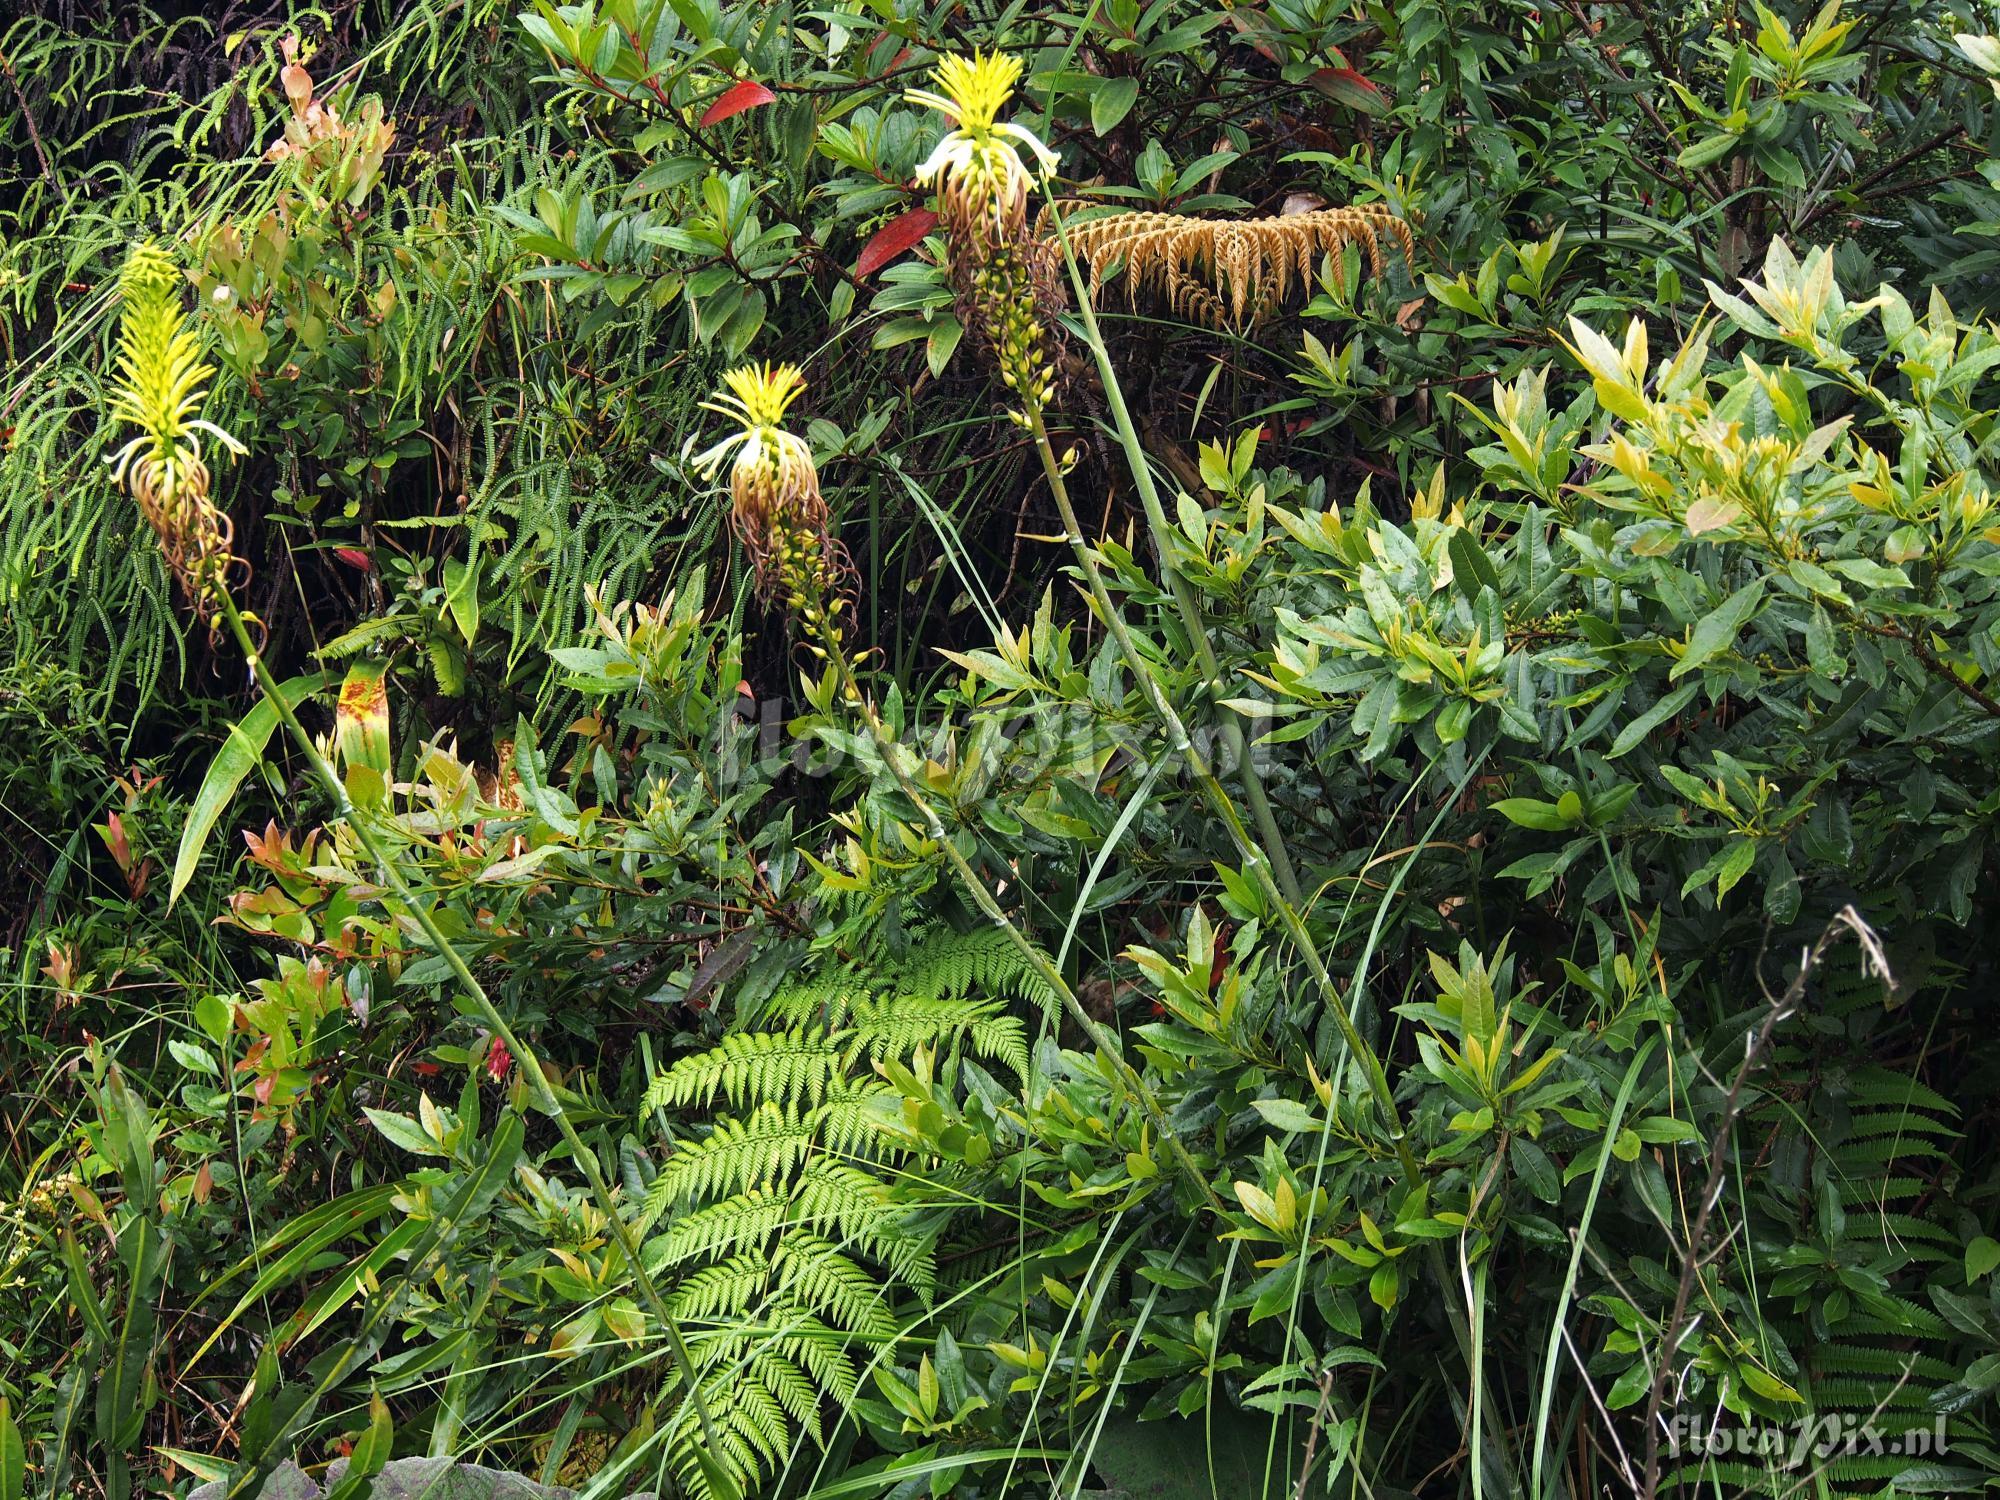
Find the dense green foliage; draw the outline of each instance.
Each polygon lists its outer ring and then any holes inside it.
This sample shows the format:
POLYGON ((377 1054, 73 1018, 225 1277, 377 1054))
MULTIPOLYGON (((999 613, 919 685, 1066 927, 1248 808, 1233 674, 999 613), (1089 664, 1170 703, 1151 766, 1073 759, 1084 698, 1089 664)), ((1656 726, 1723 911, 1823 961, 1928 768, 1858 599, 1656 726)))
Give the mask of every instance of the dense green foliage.
POLYGON ((391 1455, 460 1455, 586 1491, 720 1496, 1898 1494, 1976 1491, 2000 1481, 2000 1113, 1990 1017, 2000 756, 2000 46, 1990 14, 1925 0, 1149 4, 796 7, 741 0, 354 0, 233 10, 48 0, 0 31, 0 960, 0 1496, 254 1493, 277 1462, 354 1458, 345 1500, 391 1455), (1022 61, 1011 117, 1059 157, 1019 223, 963 212, 925 166, 951 122, 906 93, 975 48, 1022 61), (807 385, 731 439, 720 375, 748 359, 797 362, 807 385), (150 422, 168 438, 215 430, 192 485, 105 463, 150 422), (177 418, 132 373, 153 346, 202 397, 177 418))

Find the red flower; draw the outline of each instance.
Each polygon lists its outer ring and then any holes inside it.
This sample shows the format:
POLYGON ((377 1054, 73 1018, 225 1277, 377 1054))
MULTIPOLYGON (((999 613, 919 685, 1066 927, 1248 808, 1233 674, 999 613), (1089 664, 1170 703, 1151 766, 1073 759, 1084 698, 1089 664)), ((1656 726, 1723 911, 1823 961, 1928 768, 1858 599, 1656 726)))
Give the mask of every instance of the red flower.
POLYGON ((500 1038, 494 1037, 491 1042, 486 1054, 485 1065, 490 1078, 497 1083, 504 1079, 512 1065, 513 1060, 509 1050, 500 1038))

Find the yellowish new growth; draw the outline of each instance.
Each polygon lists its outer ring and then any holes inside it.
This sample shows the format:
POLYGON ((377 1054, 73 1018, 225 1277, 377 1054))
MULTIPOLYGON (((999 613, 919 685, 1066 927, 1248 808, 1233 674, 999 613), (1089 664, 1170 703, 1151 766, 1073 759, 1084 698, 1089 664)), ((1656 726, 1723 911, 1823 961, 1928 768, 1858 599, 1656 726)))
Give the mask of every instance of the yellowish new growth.
MULTIPOLYGON (((1340 253, 1350 244, 1362 246, 1374 276, 1384 273, 1383 237, 1395 241, 1408 265, 1415 257, 1410 227, 1385 206, 1370 204, 1249 220, 1203 219, 1157 212, 1124 213, 1065 223, 1065 233, 1079 260, 1088 266, 1092 301, 1114 266, 1123 266, 1128 298, 1135 306, 1142 292, 1160 297, 1172 312, 1220 328, 1244 329, 1277 311, 1293 287, 1310 287, 1319 256, 1340 253)), ((1055 232, 1045 210, 1036 231, 1050 239, 1055 232)), ((1064 204, 1066 217, 1085 205, 1064 204)))

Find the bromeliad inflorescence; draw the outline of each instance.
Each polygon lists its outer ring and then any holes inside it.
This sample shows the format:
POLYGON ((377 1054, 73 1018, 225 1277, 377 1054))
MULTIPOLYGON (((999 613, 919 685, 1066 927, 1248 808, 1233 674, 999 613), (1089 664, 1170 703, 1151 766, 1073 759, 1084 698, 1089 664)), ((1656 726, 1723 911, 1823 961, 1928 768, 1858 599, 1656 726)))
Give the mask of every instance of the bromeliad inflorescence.
POLYGON ((722 391, 702 406, 740 423, 740 427, 700 454, 695 462, 711 476, 730 461, 731 525, 753 563, 760 590, 783 599, 812 634, 827 633, 829 645, 837 648, 843 634, 838 619, 847 602, 840 588, 841 569, 837 547, 828 533, 829 516, 808 444, 780 425, 790 405, 804 390, 804 377, 796 365, 743 365, 724 374, 722 391))
POLYGON ((973 53, 971 57, 947 56, 934 71, 935 90, 911 90, 909 99, 949 114, 956 123, 917 171, 918 183, 935 186, 950 253, 949 271, 960 301, 962 319, 985 345, 1006 385, 1028 406, 1045 407, 1057 382, 1050 327, 1063 302, 1049 246, 1028 232, 1027 194, 1059 165, 1053 153, 1025 126, 998 120, 1022 72, 1020 61, 1006 55, 973 53), (1024 147, 1034 163, 1023 161, 1024 147))
POLYGON ((198 335, 187 326, 179 299, 180 271, 170 254, 148 241, 131 250, 120 281, 123 304, 118 344, 118 372, 109 417, 141 428, 140 433, 109 456, 116 482, 125 485, 159 538, 168 563, 199 616, 209 618, 231 558, 231 523, 210 498, 211 474, 202 456, 200 434, 207 433, 232 453, 247 451, 221 427, 198 416, 213 367, 202 362, 198 335))
POLYGON ((937 90, 909 90, 908 99, 944 112, 958 122, 917 170, 920 185, 937 183, 945 222, 955 241, 976 254, 982 245, 1018 240, 1026 227, 1027 192, 1058 167, 1057 157, 1026 127, 996 118, 1010 100, 1023 68, 1018 60, 1002 53, 973 53, 971 57, 947 56, 933 72, 937 90), (1032 172, 1020 156, 1025 146, 1037 164, 1032 172))

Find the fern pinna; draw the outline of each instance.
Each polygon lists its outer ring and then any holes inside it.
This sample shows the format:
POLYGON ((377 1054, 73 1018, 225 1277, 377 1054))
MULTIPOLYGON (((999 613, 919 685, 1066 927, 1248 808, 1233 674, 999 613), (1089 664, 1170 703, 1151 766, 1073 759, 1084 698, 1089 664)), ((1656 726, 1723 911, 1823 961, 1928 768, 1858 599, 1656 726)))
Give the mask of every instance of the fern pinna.
POLYGON ((1685 1493, 1711 1494, 1718 1483, 1737 1493, 1806 1493, 1848 1497, 1958 1487, 1967 1477, 1963 1456, 1980 1448, 1988 1435, 1950 1394, 1959 1370, 1954 1329, 1928 1302, 1948 1299, 1962 1272, 1962 1234, 1953 1226, 1948 1174, 1959 1112, 1953 1101, 1915 1077, 1917 1067, 1850 1061, 1864 1047, 1885 1058, 1903 1026, 1879 981, 1858 973, 1825 976, 1798 1034, 1776 1048, 1781 1075, 1815 1082, 1797 1099, 1772 1099, 1751 1115, 1766 1127, 1769 1153, 1750 1177, 1753 1234, 1748 1262, 1764 1294, 1742 1332, 1786 1385, 1771 1391, 1764 1449, 1703 1456, 1672 1476, 1685 1493))
MULTIPOLYGON (((907 1320, 897 1302, 927 1304, 935 1281, 932 1235, 891 1192, 907 1152, 884 1130, 901 1108, 901 1095, 877 1077, 875 1064, 919 1054, 969 1054, 1024 1074, 1027 1063, 1026 1027, 1007 1007, 1010 998, 1034 996, 1019 961, 988 944, 984 934, 967 936, 931 931, 900 962, 871 972, 845 967, 803 977, 780 990, 762 1009, 763 1030, 737 1032, 658 1075, 642 1099, 642 1118, 674 1121, 671 1147, 651 1171, 643 1214, 647 1266, 668 1281, 724 1450, 716 1456, 745 1489, 784 1469, 801 1438, 824 1443, 823 1403, 848 1403, 869 1360, 894 1341, 907 1320)), ((690 1405, 683 1405, 669 1432, 671 1461, 692 1493, 709 1492, 696 1456, 702 1438, 690 1405)))

